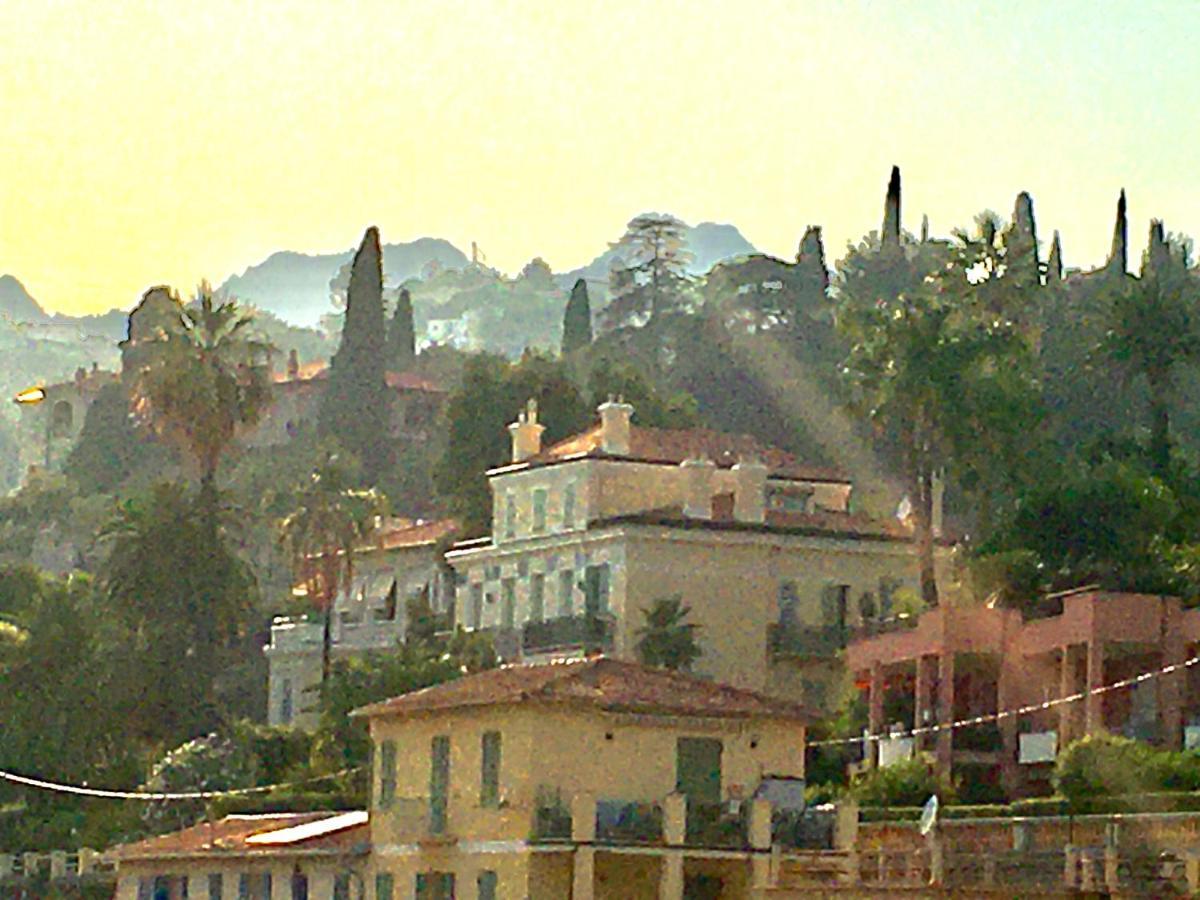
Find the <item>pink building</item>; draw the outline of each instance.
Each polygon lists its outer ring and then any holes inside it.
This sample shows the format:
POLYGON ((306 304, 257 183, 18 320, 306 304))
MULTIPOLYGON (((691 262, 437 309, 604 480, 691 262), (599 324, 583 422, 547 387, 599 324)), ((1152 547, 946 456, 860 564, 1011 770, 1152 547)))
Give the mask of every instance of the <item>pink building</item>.
POLYGON ((1102 693, 1091 691, 1195 656, 1200 639, 1200 609, 1183 610, 1177 597, 1081 590, 1049 598, 1053 614, 1033 618, 1012 609, 942 606, 875 634, 852 640, 846 651, 847 669, 867 697, 871 735, 896 731, 898 736, 873 742, 865 758, 868 765, 884 764, 913 752, 931 751, 940 771, 996 781, 1008 794, 1037 792, 1046 783, 1057 750, 1085 735, 1105 730, 1177 749, 1184 745, 1186 727, 1200 722, 1200 667, 1191 667, 1102 693), (1028 713, 907 738, 908 728, 951 722, 1054 701, 1077 694, 1086 696, 1028 713))

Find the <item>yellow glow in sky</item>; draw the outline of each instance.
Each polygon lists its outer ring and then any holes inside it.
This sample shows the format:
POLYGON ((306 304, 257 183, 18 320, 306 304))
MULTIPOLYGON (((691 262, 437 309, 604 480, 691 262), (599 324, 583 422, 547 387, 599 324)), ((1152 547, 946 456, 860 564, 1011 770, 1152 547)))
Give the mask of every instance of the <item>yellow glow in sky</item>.
POLYGON ((498 268, 512 272, 537 255, 560 272, 588 262, 641 210, 666 210, 688 221, 729 221, 766 252, 792 256, 806 224, 823 224, 831 263, 848 241, 878 226, 889 166, 903 168, 905 226, 916 231, 923 211, 942 235, 988 206, 1008 216, 1018 190, 1031 191, 1042 238, 1060 228, 1068 265, 1096 265, 1107 251, 1118 189, 1128 188, 1134 252, 1140 252, 1149 216, 1164 218, 1169 230, 1200 234, 1200 191, 1192 174, 1200 128, 1190 100, 1200 72, 1196 7, 1186 4, 1029 2, 981 6, 967 3, 441 2, 206 2, 4 4, 0 11, 0 115, 5 126, 0 148, 0 271, 15 274, 46 307, 69 313, 128 307, 148 284, 169 283, 188 291, 202 276, 218 282, 280 248, 321 253, 349 248, 368 224, 379 224, 385 242, 442 236, 466 251, 475 239, 498 268))

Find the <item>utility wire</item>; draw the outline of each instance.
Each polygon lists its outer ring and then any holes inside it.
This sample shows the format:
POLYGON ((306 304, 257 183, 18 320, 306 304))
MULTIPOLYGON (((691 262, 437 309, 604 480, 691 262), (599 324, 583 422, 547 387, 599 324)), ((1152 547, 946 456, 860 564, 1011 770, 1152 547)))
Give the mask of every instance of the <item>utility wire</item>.
POLYGON ((299 781, 246 788, 222 790, 183 792, 119 791, 93 788, 83 785, 75 785, 32 778, 0 769, 0 779, 24 786, 59 793, 102 798, 136 800, 151 802, 166 801, 205 800, 229 796, 243 796, 269 792, 278 789, 296 787, 336 778, 356 772, 364 767, 359 766, 299 781))
POLYGON ((1013 709, 966 718, 958 721, 921 726, 906 730, 844 738, 834 738, 807 742, 807 746, 819 747, 845 745, 878 741, 885 739, 910 737, 984 724, 1015 716, 1025 715, 1049 709, 1063 704, 1076 702, 1086 698, 1129 687, 1146 681, 1200 664, 1200 656, 1196 656, 1179 663, 1169 664, 1161 668, 1092 689, 1013 709))

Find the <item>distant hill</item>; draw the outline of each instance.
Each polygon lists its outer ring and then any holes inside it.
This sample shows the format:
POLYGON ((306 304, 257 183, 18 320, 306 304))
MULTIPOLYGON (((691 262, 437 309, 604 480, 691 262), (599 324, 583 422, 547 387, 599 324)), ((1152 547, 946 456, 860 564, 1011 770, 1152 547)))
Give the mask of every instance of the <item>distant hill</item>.
MULTIPOLYGON (((343 265, 352 259, 353 250, 341 253, 309 255, 288 251, 275 252, 261 263, 250 267, 243 274, 231 276, 218 288, 219 293, 231 295, 274 314, 290 324, 311 327, 317 326, 322 316, 333 311, 330 301, 329 283, 343 265)), ((392 286, 419 275, 428 263, 435 262, 444 268, 464 268, 468 262, 467 257, 449 242, 435 238, 422 238, 408 243, 384 244, 383 249, 383 266, 386 279, 392 286)))
MULTIPOLYGON (((694 226, 688 226, 686 233, 687 246, 694 258, 688 268, 689 273, 696 275, 708 272, 715 263, 731 258, 760 252, 740 233, 735 225, 709 222, 704 222, 694 226)), ((607 282, 611 263, 617 254, 610 247, 585 266, 556 276, 557 283, 566 288, 571 287, 577 279, 582 278, 590 282, 607 282)))
POLYGON ((14 322, 41 323, 48 321, 49 316, 29 293, 21 282, 15 277, 9 274, 0 275, 0 313, 14 322))

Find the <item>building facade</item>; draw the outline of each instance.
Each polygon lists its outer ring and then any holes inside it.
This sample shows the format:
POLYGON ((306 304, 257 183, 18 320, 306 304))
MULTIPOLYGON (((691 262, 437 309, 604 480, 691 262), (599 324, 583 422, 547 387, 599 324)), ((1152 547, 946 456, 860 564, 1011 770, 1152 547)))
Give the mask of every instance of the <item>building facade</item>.
POLYGON ((923 751, 932 753, 941 772, 971 773, 971 781, 994 783, 1010 796, 1047 789, 1056 753, 1075 739, 1105 730, 1175 749, 1200 744, 1200 672, 1181 665, 1200 649, 1200 609, 1183 610, 1179 598, 1083 590, 1048 598, 1040 615, 1026 617, 1014 609, 943 606, 900 622, 891 630, 851 640, 846 650, 846 665, 867 700, 869 734, 878 735, 892 731, 905 736, 873 742, 866 763, 883 764, 923 751), (983 723, 908 737, 912 727, 960 722, 979 716, 989 717, 983 723), (1173 665, 1181 667, 1113 691, 1097 689, 1173 665), (1038 707, 1024 714, 993 718, 997 712, 1038 707))
POLYGON ((753 884, 767 884, 771 841, 771 797, 782 812, 790 792, 795 810, 803 797, 804 729, 810 715, 796 704, 666 671, 601 657, 503 667, 359 710, 369 720, 374 762, 371 814, 371 871, 377 897, 539 900, 614 898, 749 897, 753 884))
POLYGON ((646 611, 662 598, 678 597, 688 606, 704 652, 694 669, 707 677, 755 690, 763 690, 819 706, 831 698, 830 685, 841 671, 837 656, 849 631, 861 622, 889 616, 897 593, 915 590, 917 571, 911 532, 899 522, 877 521, 851 512, 852 484, 839 471, 802 466, 784 451, 762 446, 750 436, 643 428, 632 424, 633 407, 615 400, 601 405, 597 427, 543 450, 536 408, 531 405, 511 427, 512 463, 488 473, 494 501, 492 536, 454 546, 446 557, 458 575, 455 622, 465 628, 490 630, 505 658, 538 659, 593 647, 623 658, 633 658, 646 611))
MULTIPOLYGON (((379 530, 372 545, 362 548, 355 565, 355 580, 348 591, 340 591, 335 601, 332 623, 332 656, 336 659, 394 647, 407 635, 409 602, 417 601, 426 606, 436 619, 449 627, 453 612, 454 576, 443 561, 443 546, 450 541, 458 526, 453 520, 417 521, 397 520, 379 530)), ((318 722, 315 708, 322 667, 322 616, 275 617, 271 629, 270 643, 264 649, 268 662, 268 722, 273 725, 293 724, 312 729, 318 722)))

